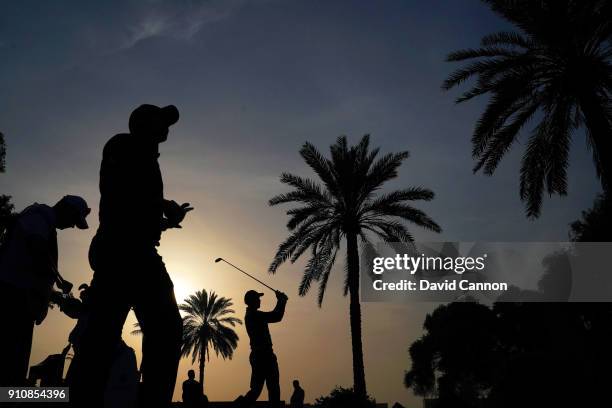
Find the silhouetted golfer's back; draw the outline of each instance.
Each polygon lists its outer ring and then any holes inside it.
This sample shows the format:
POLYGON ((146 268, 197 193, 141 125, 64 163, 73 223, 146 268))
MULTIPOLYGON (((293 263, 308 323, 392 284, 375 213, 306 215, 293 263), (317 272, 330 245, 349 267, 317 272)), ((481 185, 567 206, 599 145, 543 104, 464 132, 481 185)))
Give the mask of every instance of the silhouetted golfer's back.
POLYGON ((173 284, 157 251, 162 232, 169 228, 179 227, 186 213, 191 210, 188 203, 181 205, 164 199, 162 178, 158 161, 158 145, 167 140, 169 127, 178 121, 179 113, 173 105, 162 108, 151 105, 142 105, 132 112, 129 122, 130 133, 116 135, 108 141, 104 149, 100 173, 100 226, 91 244, 89 258, 94 274, 90 290, 90 314, 69 374, 72 401, 78 406, 101 406, 109 368, 121 345, 121 331, 129 310, 133 307, 143 332, 143 401, 146 407, 166 407, 170 403, 176 379, 182 331, 182 323, 174 295, 173 284))
POLYGON ((161 173, 157 159, 159 154, 153 146, 143 146, 138 139, 129 134, 119 134, 110 139, 104 148, 103 158, 100 173, 100 189, 101 195, 99 216, 100 222, 99 233, 105 236, 123 240, 127 238, 125 234, 137 239, 140 244, 157 245, 161 237, 163 213, 163 185, 161 173), (126 199, 132 197, 138 197, 138 202, 127 203, 126 199))
POLYGON ((245 316, 245 323, 251 346, 250 362, 252 369, 250 389, 246 395, 238 400, 240 406, 249 406, 257 400, 263 388, 264 381, 268 390, 268 397, 271 407, 278 407, 280 402, 279 370, 276 356, 273 351, 268 324, 280 322, 284 316, 285 308, 288 298, 284 293, 276 291, 277 303, 274 309, 268 313, 258 310, 261 304, 260 299, 263 294, 250 289, 245 295, 244 300, 248 307, 245 316))

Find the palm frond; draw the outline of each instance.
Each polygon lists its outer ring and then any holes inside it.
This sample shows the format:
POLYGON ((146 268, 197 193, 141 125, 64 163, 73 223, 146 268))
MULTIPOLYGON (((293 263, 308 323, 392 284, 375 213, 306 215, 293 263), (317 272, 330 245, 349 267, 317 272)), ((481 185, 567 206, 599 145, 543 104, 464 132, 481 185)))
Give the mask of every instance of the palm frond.
POLYGON ((337 245, 331 254, 331 256, 327 260, 324 268, 321 274, 319 281, 319 289, 317 299, 317 303, 319 307, 322 307, 323 302, 330 274, 331 274, 331 270, 334 265, 338 250, 337 245))
POLYGON ((398 190, 384 194, 371 201, 366 201, 363 205, 363 207, 360 212, 361 215, 365 215, 370 212, 378 213, 380 214, 384 213, 387 206, 397 204, 406 201, 415 201, 419 200, 426 201, 431 201, 435 195, 431 190, 421 187, 414 187, 402 190, 398 190))
POLYGON ((385 182, 397 177, 397 170, 404 160, 410 156, 408 151, 403 152, 386 154, 374 163, 369 170, 361 186, 359 186, 359 193, 358 197, 360 201, 368 199, 370 195, 380 188, 385 182))
POLYGON ((516 46, 524 48, 534 48, 534 43, 519 33, 515 32, 497 32, 484 36, 481 40, 481 46, 485 47, 489 47, 501 45, 505 45, 516 46))
POLYGON ((287 184, 297 189, 296 190, 286 194, 281 194, 269 200, 269 205, 273 206, 279 204, 291 202, 304 202, 316 204, 329 204, 330 200, 329 196, 323 193, 320 186, 310 179, 304 178, 288 173, 283 173, 280 179, 282 183, 287 184))
POLYGON ((487 46, 477 49, 467 49, 453 52, 449 54, 446 59, 447 62, 455 62, 462 61, 468 59, 480 58, 485 57, 509 57, 511 58, 519 55, 518 52, 501 47, 487 46))
POLYGON ((492 175, 503 157, 507 153, 514 142, 517 138, 520 131, 525 124, 532 118, 539 108, 537 102, 533 102, 521 108, 517 113, 510 123, 505 125, 499 129, 487 139, 487 145, 477 147, 474 151, 480 159, 473 169, 473 172, 477 172, 480 168, 484 166, 484 173, 488 175, 492 175))
POLYGON ((522 200, 526 202, 526 211, 528 217, 535 218, 539 216, 542 203, 542 198, 546 173, 546 166, 549 143, 546 142, 546 128, 547 124, 543 122, 535 129, 530 138, 522 161, 520 183, 520 196, 522 200))
POLYGON ((300 154, 308 165, 311 167, 323 182, 329 191, 337 191, 337 186, 332 163, 323 156, 313 144, 306 142, 302 147, 300 154))

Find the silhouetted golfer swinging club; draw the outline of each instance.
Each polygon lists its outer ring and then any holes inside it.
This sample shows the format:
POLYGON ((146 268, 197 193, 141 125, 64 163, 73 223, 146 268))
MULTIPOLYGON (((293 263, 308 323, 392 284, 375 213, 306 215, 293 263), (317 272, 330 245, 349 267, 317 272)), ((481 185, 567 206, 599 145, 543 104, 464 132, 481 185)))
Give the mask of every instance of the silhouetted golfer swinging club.
POLYGON ((249 290, 245 293, 244 301, 247 306, 245 317, 245 325, 249 337, 251 352, 249 358, 251 369, 250 389, 244 396, 240 395, 234 402, 234 406, 238 408, 251 408, 260 395, 265 383, 268 390, 269 408, 280 408, 280 395, 279 370, 277 358, 274 352, 268 324, 280 322, 283 318, 288 298, 286 294, 273 288, 230 262, 222 258, 215 258, 215 264, 222 261, 274 292, 277 300, 276 306, 273 310, 265 312, 259 310, 261 305, 260 297, 265 295, 254 290, 249 290))
POLYGON ((245 271, 234 265, 226 260, 222 258, 217 258, 216 260, 215 258, 215 263, 222 261, 226 263, 244 274, 261 284, 274 292, 278 292, 277 290, 271 287, 260 280, 251 275, 245 271))

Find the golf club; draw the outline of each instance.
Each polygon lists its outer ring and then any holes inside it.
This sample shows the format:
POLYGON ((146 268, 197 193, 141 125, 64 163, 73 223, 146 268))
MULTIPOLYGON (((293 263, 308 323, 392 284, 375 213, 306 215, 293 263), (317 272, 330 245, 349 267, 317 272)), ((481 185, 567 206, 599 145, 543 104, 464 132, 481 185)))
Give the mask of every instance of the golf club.
POLYGON ((261 284, 271 290, 275 292, 277 292, 277 290, 271 287, 260 280, 251 275, 243 270, 224 259, 222 258, 217 258, 216 260, 215 258, 215 263, 222 261, 226 263, 244 274, 261 284))

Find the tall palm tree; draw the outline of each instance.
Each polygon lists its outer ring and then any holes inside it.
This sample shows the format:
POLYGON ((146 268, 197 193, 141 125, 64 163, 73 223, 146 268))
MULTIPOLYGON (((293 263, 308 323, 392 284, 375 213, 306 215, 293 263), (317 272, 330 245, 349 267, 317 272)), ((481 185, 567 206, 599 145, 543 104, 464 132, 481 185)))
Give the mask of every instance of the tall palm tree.
POLYGON ((477 78, 474 85, 457 99, 457 104, 487 93, 491 98, 477 123, 472 138, 473 156, 476 161, 474 173, 481 169, 488 175, 493 174, 499 163, 528 123, 533 122, 523 158, 520 176, 520 195, 525 204, 528 217, 539 217, 543 193, 566 195, 568 158, 572 135, 577 128, 585 128, 588 147, 592 149, 594 163, 604 191, 612 191, 612 105, 609 100, 612 84, 612 2, 605 0, 483 0, 495 12, 516 26, 516 31, 495 33, 483 37, 479 48, 462 50, 448 54, 447 61, 467 61, 465 65, 451 74, 443 84, 443 89, 450 89, 473 77, 477 78))
MULTIPOLYGON (((6 230, 10 221, 11 214, 13 213, 14 206, 10 203, 11 196, 0 194, 0 246, 6 237, 6 230)), ((0 173, 4 173, 6 169, 5 166, 6 148, 4 136, 0 131, 0 173)))
POLYGON ((230 298, 220 297, 214 292, 209 293, 204 289, 190 296, 178 308, 185 313, 183 320, 183 342, 181 351, 184 358, 192 354, 192 364, 198 359, 199 367, 199 382, 204 388, 204 378, 205 362, 209 360, 211 346, 217 356, 231 359, 239 338, 233 329, 238 324, 242 324, 241 319, 231 316, 236 312, 231 308, 233 304, 230 298))
POLYGON ((322 185, 310 179, 287 173, 282 174, 280 181, 294 188, 291 192, 274 197, 268 202, 272 206, 285 203, 296 203, 301 206, 287 211, 290 218, 287 227, 292 233, 280 246, 268 270, 274 274, 282 263, 288 260, 295 262, 306 250, 311 249, 311 257, 307 263, 299 289, 299 295, 305 296, 314 280, 319 283, 318 305, 322 305, 327 283, 342 240, 346 239, 346 269, 344 295, 350 294, 350 322, 352 342, 354 389, 358 395, 365 397, 366 389, 361 333, 361 311, 359 297, 359 256, 358 239, 368 245, 370 233, 388 242, 412 242, 413 238, 402 221, 406 221, 439 233, 441 228, 423 212, 409 205, 408 201, 433 199, 434 193, 426 188, 414 187, 379 195, 375 194, 386 182, 396 177, 398 168, 410 153, 404 152, 387 154, 376 160, 379 149, 369 150, 369 135, 365 135, 357 145, 348 147, 346 137, 342 136, 330 147, 331 159, 325 158, 311 143, 305 143, 300 151, 301 156, 322 181, 322 185))

